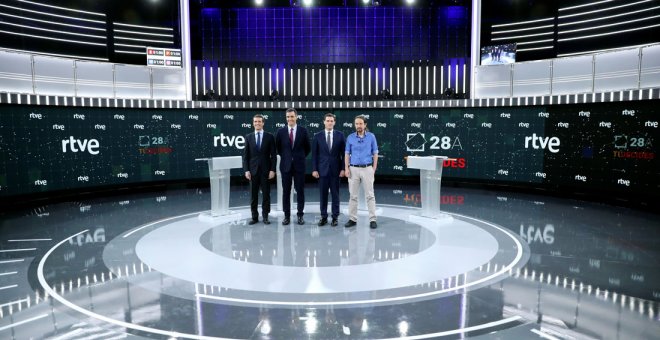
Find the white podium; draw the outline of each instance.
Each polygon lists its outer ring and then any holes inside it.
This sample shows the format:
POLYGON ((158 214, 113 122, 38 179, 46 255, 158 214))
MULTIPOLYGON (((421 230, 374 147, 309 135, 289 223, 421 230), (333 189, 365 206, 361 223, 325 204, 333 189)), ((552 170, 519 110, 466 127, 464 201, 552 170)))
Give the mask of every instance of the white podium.
POLYGON ((208 162, 210 182, 211 200, 211 209, 210 213, 202 213, 199 217, 214 218, 224 217, 235 213, 229 210, 230 184, 230 169, 243 167, 241 156, 230 156, 228 157, 217 157, 196 159, 196 161, 204 161, 208 162))
POLYGON ((413 169, 420 169, 421 207, 421 216, 431 218, 443 217, 447 215, 440 212, 441 181, 443 166, 443 161, 449 159, 447 156, 407 156, 407 167, 413 169))

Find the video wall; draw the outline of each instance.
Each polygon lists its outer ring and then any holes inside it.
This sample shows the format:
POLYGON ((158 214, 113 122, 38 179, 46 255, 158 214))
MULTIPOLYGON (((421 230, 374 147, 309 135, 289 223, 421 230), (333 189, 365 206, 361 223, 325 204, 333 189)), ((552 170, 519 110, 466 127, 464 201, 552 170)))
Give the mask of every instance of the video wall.
MULTIPOLYGON (((376 135, 381 152, 377 175, 418 176, 418 170, 407 169, 405 157, 409 155, 445 155, 456 159, 444 162, 444 178, 504 183, 528 184, 535 187, 573 187, 580 191, 596 190, 617 193, 651 195, 660 189, 659 163, 656 155, 660 115, 658 101, 639 101, 635 102, 513 107, 334 110, 338 118, 336 129, 349 133, 353 131, 353 117, 360 113, 368 116, 368 128, 376 135)), ((252 114, 260 113, 266 116, 266 130, 273 133, 285 124, 285 110, 135 109, 1 105, 0 110, 0 193, 2 197, 60 190, 170 180, 202 179, 208 176, 206 162, 195 162, 196 158, 241 155, 246 144, 244 136, 252 130, 252 114)), ((322 130, 324 110, 299 110, 299 124, 315 132, 322 130)), ((235 169, 232 174, 240 177, 242 169, 235 169)))

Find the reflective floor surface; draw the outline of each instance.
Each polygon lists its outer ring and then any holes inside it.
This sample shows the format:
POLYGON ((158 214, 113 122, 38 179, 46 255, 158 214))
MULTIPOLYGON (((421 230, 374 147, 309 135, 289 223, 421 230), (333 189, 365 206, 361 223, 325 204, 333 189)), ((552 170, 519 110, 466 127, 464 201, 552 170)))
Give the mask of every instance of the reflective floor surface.
MULTIPOLYGON (((345 229, 346 214, 340 215, 338 227, 316 225, 320 218, 317 188, 309 184, 306 190, 305 225, 283 225, 281 212, 271 212, 271 224, 247 225, 250 215, 246 187, 233 186, 230 204, 233 214, 213 220, 199 216, 211 206, 208 190, 190 189, 55 204, 0 215, 0 339, 386 339, 397 338, 416 339, 656 339, 660 337, 660 215, 601 204, 538 196, 471 189, 442 188, 442 214, 429 219, 420 215, 420 192, 413 185, 377 185, 378 229, 370 229, 366 212, 360 212, 357 226, 345 229)), ((348 200, 346 187, 341 188, 342 203, 348 200)))

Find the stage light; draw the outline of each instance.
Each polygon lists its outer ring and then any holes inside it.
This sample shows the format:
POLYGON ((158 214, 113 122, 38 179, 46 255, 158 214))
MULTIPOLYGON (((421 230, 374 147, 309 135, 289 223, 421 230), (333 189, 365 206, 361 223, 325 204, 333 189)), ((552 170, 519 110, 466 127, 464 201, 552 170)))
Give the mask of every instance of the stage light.
POLYGON ((313 1, 311 0, 302 0, 302 2, 303 6, 308 7, 310 7, 312 5, 313 1))
POLYGON ((255 5, 260 6, 262 6, 264 2, 263 0, 255 0, 255 5))
POLYGON ((372 0, 363 0, 361 1, 363 5, 369 5, 371 1, 372 0))
POLYGON ((405 0, 405 3, 408 5, 413 5, 415 2, 415 0, 405 0))

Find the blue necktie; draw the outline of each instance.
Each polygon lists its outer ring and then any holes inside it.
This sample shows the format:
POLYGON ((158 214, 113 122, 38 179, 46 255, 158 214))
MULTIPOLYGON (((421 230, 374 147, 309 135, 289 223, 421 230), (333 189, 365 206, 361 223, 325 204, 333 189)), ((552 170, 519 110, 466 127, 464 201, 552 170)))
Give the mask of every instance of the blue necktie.
POLYGON ((257 141, 256 148, 257 146, 257 151, 260 151, 261 145, 261 132, 258 132, 257 135, 257 141))

